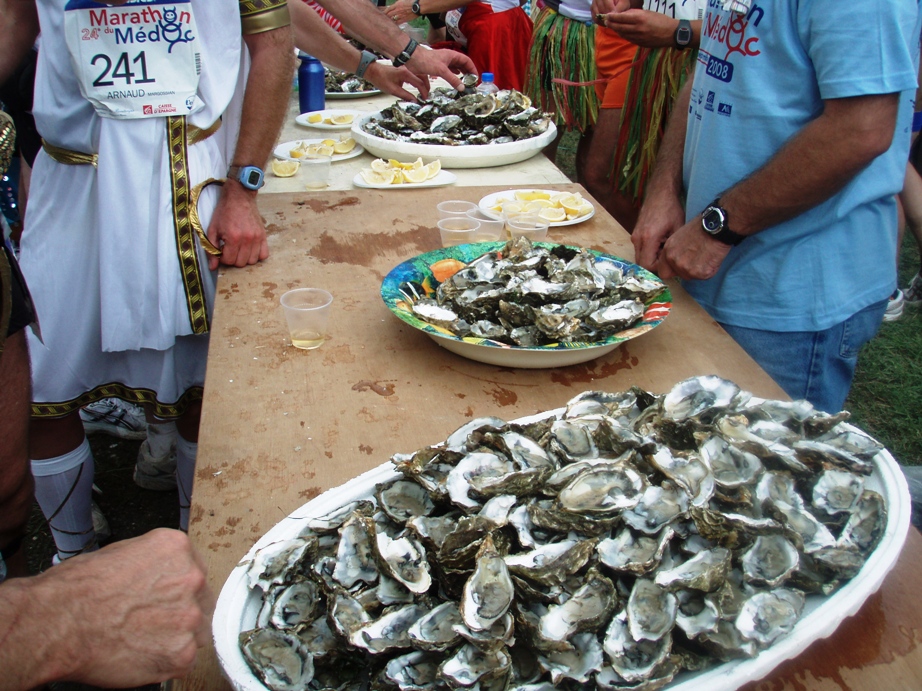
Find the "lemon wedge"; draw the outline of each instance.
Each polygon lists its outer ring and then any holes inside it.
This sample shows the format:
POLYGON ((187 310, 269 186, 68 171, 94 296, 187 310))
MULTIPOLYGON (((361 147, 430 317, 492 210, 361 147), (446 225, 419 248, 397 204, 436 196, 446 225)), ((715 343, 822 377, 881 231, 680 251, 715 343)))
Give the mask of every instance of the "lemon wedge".
POLYGON ((538 213, 539 217, 552 223, 567 220, 567 212, 562 208, 556 207, 555 207, 541 209, 538 213))
POLYGON ((294 147, 289 152, 289 156, 293 158, 301 158, 307 153, 304 149, 299 147, 294 147))
POLYGON ((375 159, 371 164, 371 169, 376 172, 383 172, 391 169, 388 162, 383 159, 375 159))
POLYGON ((576 194, 570 194, 560 199, 559 199, 557 203, 568 212, 579 213, 580 210, 584 201, 580 195, 576 194))
POLYGON ((314 124, 319 123, 323 121, 323 117, 321 113, 310 113, 307 118, 307 122, 314 124))
POLYGON ((336 141, 332 139, 325 139, 320 142, 320 145, 324 146, 328 146, 331 147, 335 145, 336 141))
POLYGON ((299 161, 282 160, 276 159, 271 162, 271 170, 274 175, 278 177, 291 177, 295 175, 299 169, 300 165, 299 161))
POLYGON ((514 194, 516 199, 523 201, 544 200, 549 200, 551 196, 550 193, 540 190, 516 190, 514 194))
POLYGON ((329 118, 331 124, 338 125, 342 125, 351 124, 354 120, 354 115, 346 113, 344 114, 338 114, 334 115, 329 118))
POLYGON ((501 211, 504 213, 519 213, 524 211, 525 205, 523 202, 509 201, 504 201, 501 206, 501 211))
POLYGON ((427 179, 431 179, 438 175, 441 170, 440 160, 436 159, 431 162, 425 166, 427 173, 427 179))
POLYGON ((544 209, 555 208, 555 204, 549 200, 543 199, 536 199, 525 203, 524 210, 528 212, 539 212, 544 209))
POLYGON ((307 147, 306 153, 332 156, 334 152, 333 144, 337 143, 332 140, 327 140, 331 142, 329 145, 322 142, 319 144, 312 144, 307 147))
POLYGON ((333 143, 333 149, 334 153, 340 154, 344 154, 349 152, 353 150, 356 144, 355 139, 350 138, 337 142, 333 143))
POLYGON ((425 181, 428 176, 428 170, 424 167, 420 167, 418 168, 414 168, 403 170, 402 172, 404 180, 408 183, 420 183, 425 181))
POLYGON ((380 172, 369 169, 363 169, 360 174, 366 183, 373 185, 388 185, 393 183, 395 175, 395 171, 389 169, 380 172))

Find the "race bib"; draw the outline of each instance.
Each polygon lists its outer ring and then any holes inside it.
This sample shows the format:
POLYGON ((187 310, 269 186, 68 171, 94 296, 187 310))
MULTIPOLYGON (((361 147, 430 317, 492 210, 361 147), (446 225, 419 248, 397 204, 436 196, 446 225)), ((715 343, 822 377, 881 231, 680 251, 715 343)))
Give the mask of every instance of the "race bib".
POLYGON ((140 0, 112 7, 88 0, 70 0, 65 7, 64 25, 67 45, 83 97, 90 101, 100 116, 118 119, 128 119, 185 115, 192 111, 201 70, 198 36, 190 0, 140 0))
POLYGON ((663 14, 674 19, 683 19, 692 21, 702 19, 706 8, 706 0, 644 0, 644 9, 663 14))
POLYGON ((459 23, 463 13, 463 8, 450 10, 446 13, 445 20, 447 33, 451 38, 463 46, 467 46, 467 38, 460 30, 459 23))

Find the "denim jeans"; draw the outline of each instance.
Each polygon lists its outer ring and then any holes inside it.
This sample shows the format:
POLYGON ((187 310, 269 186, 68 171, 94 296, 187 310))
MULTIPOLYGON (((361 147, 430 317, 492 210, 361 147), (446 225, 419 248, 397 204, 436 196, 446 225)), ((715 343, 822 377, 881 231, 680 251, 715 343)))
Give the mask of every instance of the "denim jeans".
POLYGON ((775 332, 721 324, 740 346, 771 376, 792 399, 806 399, 818 409, 831 413, 840 412, 848 394, 854 374, 859 350, 877 334, 888 300, 884 300, 863 309, 844 321, 826 330, 815 332, 775 332))

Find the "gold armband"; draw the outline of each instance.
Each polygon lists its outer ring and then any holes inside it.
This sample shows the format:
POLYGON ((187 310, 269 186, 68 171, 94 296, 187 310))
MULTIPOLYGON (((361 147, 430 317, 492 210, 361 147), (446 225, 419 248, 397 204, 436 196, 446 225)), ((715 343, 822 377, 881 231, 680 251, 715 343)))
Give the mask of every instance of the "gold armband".
POLYGON ((239 5, 243 35, 249 35, 264 32, 290 25, 291 21, 287 4, 287 0, 239 0, 239 5))

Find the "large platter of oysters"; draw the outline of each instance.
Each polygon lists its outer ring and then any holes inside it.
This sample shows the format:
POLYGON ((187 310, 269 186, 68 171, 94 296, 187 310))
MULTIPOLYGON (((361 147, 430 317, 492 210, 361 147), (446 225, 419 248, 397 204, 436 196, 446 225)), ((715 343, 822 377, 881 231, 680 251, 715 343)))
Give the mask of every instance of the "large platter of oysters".
POLYGON ((874 593, 897 560, 909 527, 910 499, 900 468, 880 444, 844 421, 848 414, 826 415, 804 402, 762 401, 715 375, 683 380, 664 396, 635 388, 620 393, 584 392, 559 409, 511 422, 492 417, 470 420, 440 443, 404 454, 303 505, 263 536, 234 569, 221 591, 212 625, 216 650, 225 674, 239 691, 336 689, 453 690, 650 689, 728 691, 762 677, 818 639, 829 635, 874 593))
POLYGON ((393 268, 382 282, 381 295, 386 305, 399 319, 429 335, 438 345, 466 358, 503 367, 532 368, 562 367, 595 359, 617 348, 623 342, 646 333, 662 322, 671 310, 671 292, 656 276, 636 265, 598 251, 548 243, 534 243, 522 238, 510 242, 477 243, 444 248, 417 256, 393 268))
POLYGON ((469 168, 501 166, 525 160, 538 153, 556 137, 556 128, 549 115, 533 107, 527 96, 518 91, 506 90, 493 94, 462 94, 449 87, 438 87, 432 90, 429 100, 417 102, 401 101, 381 111, 357 118, 352 127, 353 136, 361 145, 379 157, 411 162, 421 155, 426 163, 438 157, 445 168, 469 168))

